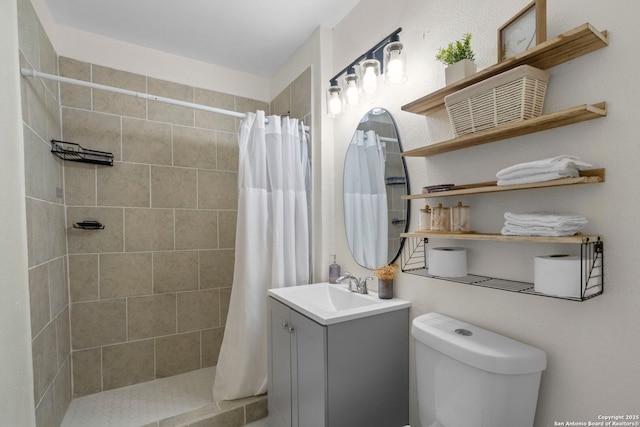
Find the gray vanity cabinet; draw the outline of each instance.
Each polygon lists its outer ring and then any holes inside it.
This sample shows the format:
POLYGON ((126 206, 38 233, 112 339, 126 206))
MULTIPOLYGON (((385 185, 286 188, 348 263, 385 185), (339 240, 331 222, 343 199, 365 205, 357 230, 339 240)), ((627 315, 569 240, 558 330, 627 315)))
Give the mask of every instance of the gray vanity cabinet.
POLYGON ((408 350, 409 329, 408 308, 330 325, 322 325, 269 297, 268 386, 269 420, 271 427, 343 427, 350 426, 385 427, 402 426, 408 423, 408 350))

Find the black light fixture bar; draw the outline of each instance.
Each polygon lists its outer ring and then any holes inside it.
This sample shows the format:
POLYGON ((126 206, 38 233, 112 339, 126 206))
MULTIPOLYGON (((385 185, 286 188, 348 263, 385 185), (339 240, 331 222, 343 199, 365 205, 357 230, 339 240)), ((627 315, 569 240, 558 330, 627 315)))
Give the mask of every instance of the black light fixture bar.
MULTIPOLYGON (((386 37, 366 52, 357 58, 351 63, 334 76, 330 81, 333 84, 337 85, 337 80, 341 75, 345 74, 348 70, 356 65, 368 57, 372 57, 376 59, 382 63, 382 49, 384 46, 392 41, 397 40, 397 36, 403 29, 400 27, 386 37)), ((381 66, 381 74, 384 70, 381 66)))

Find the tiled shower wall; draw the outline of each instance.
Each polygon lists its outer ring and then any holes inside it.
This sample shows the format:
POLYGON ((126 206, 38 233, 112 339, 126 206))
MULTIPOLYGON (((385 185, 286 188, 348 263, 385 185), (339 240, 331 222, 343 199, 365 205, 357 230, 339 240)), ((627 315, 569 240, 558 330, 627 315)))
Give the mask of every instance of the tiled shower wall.
MULTIPOLYGON (((216 364, 230 296, 234 257, 237 175, 237 119, 69 85, 25 77, 22 81, 31 308, 33 339, 34 386, 37 426, 59 426, 72 395, 79 396, 216 364), (115 167, 64 162, 50 154, 50 139, 64 139, 91 148, 115 153, 115 167), (75 231, 71 224, 86 219, 98 219, 107 226, 103 231, 75 231)), ((58 58, 29 1, 18 0, 21 65, 35 70, 154 94, 243 112, 261 109, 302 118, 309 124, 311 111, 311 69, 306 70, 269 105, 258 101, 185 86, 64 58, 58 58)))
MULTIPOLYGON (((237 173, 238 155, 236 131, 239 121, 235 118, 77 86, 61 85, 62 125, 63 140, 78 143, 84 147, 114 153, 114 167, 69 162, 65 163, 65 188, 67 211, 74 397, 181 373, 216 364, 224 329, 233 276, 237 199, 237 173), (106 228, 98 231, 74 230, 71 225, 82 220, 99 220, 106 228)), ((236 111, 269 110, 267 103, 173 83, 60 57, 60 74, 68 77, 236 111)))
MULTIPOLYGON (((22 111, 23 116, 27 228, 30 307, 31 319, 35 409, 37 425, 58 427, 71 400, 71 378, 70 337, 64 202, 63 193, 63 162, 51 155, 49 141, 53 138, 60 139, 61 129, 58 84, 31 78, 22 78, 21 83, 22 111)), ((52 74, 57 74, 58 58, 31 5, 30 0, 18 0, 19 43, 21 67, 33 69, 52 74)))

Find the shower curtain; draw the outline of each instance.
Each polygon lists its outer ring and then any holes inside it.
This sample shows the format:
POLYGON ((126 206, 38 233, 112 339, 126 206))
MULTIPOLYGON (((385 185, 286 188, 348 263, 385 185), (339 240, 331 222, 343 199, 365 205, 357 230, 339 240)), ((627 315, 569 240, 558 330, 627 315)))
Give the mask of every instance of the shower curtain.
POLYGON ((344 175, 344 204, 345 220, 348 242, 354 257, 361 265, 371 268, 377 268, 388 263, 388 229, 387 196, 385 182, 385 171, 386 149, 379 137, 373 130, 368 131, 356 130, 346 155, 344 175))
POLYGON ((309 283, 309 234, 305 175, 308 165, 303 155, 306 151, 304 136, 297 119, 269 116, 266 125, 264 111, 247 114, 239 129, 239 197, 235 257, 235 266, 229 311, 213 389, 214 400, 229 400, 266 393, 267 383, 267 289, 309 283))

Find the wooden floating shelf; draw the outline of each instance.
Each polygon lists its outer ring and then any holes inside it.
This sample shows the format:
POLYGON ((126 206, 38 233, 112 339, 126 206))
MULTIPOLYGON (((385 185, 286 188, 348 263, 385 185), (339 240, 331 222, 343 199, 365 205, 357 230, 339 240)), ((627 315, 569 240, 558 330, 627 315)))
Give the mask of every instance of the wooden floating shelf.
POLYGON ((426 157, 506 139, 554 128, 604 117, 607 113, 605 101, 594 105, 583 105, 574 107, 557 112, 513 123, 474 133, 407 151, 400 154, 406 157, 426 157))
POLYGON ((412 102, 402 106, 402 110, 413 113, 426 115, 444 108, 444 97, 466 87, 521 65, 528 65, 545 70, 608 46, 608 36, 607 31, 600 32, 587 22, 578 27, 540 44, 507 60, 496 64, 478 72, 458 82, 454 83, 412 102))
POLYGON ((496 181, 456 186, 454 186, 452 190, 401 196, 401 199, 406 200, 435 198, 489 193, 529 189, 553 187, 572 185, 600 183, 605 182, 605 169, 593 169, 580 171, 580 176, 575 178, 563 178, 554 180, 532 183, 503 186, 498 186, 496 181))
POLYGON ((441 232, 419 231, 412 231, 414 232, 402 233, 400 237, 413 238, 430 238, 460 240, 491 241, 515 241, 541 243, 563 243, 578 244, 600 241, 602 236, 594 235, 587 235, 579 234, 572 236, 551 237, 541 236, 506 236, 501 234, 491 233, 453 233, 441 232))

